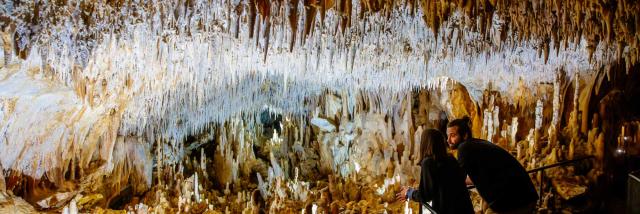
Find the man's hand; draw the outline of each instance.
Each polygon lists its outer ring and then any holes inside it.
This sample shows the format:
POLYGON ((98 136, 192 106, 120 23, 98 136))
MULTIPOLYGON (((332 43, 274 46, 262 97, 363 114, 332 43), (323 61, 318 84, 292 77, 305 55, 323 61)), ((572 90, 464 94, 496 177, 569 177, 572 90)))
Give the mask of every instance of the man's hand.
POLYGON ((407 196, 406 195, 409 188, 410 187, 404 186, 400 188, 402 189, 401 190, 400 192, 396 194, 396 201, 398 201, 403 202, 407 200, 407 196))

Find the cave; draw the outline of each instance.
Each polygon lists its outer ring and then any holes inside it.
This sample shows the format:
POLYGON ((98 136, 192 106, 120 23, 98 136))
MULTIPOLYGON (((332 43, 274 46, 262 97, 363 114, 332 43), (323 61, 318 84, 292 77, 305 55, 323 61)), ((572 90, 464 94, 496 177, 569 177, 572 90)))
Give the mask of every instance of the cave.
MULTIPOLYGON (((419 188, 421 182, 423 133, 438 130, 451 146, 451 122, 468 117, 469 135, 509 155, 521 168, 537 193, 531 213, 640 213, 640 12, 639 0, 454 0, 450 1, 312 0, 189 0, 29 1, 7 0, 0 4, 0 213, 332 213, 439 213, 433 201, 398 200, 405 187, 419 188)), ((487 200, 482 184, 464 186, 474 213, 491 213, 496 203, 487 200)), ((447 147, 447 156, 462 161, 457 147, 447 147)), ((468 169, 461 174, 476 180, 468 169)))

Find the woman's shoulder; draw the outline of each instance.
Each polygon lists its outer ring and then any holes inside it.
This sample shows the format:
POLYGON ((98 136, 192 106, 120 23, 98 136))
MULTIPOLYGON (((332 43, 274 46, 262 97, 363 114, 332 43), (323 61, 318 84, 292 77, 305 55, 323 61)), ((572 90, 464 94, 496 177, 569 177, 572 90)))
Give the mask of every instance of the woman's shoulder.
POLYGON ((431 157, 425 157, 421 162, 421 166, 423 167, 434 166, 432 165, 437 165, 438 161, 435 158, 431 157))

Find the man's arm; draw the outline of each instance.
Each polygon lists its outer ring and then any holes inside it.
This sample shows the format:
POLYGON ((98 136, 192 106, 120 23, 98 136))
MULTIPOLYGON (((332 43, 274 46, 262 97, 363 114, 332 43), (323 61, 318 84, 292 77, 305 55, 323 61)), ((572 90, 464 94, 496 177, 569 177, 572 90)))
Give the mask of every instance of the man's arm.
POLYGON ((469 175, 470 171, 472 170, 473 164, 474 163, 468 163, 469 159, 468 146, 470 145, 461 145, 458 149, 458 153, 457 160, 459 165, 466 175, 465 184, 468 186, 473 186, 474 184, 469 175))

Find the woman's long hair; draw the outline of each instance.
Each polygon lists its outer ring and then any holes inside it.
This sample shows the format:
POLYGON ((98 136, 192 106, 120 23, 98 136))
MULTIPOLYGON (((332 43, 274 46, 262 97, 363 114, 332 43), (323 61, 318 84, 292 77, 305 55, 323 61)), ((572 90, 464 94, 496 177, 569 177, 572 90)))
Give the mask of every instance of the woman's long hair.
POLYGON ((432 158, 436 160, 443 160, 448 154, 446 149, 447 147, 445 139, 443 134, 439 131, 435 129, 427 129, 422 133, 420 145, 420 152, 421 160, 427 158, 432 158))

